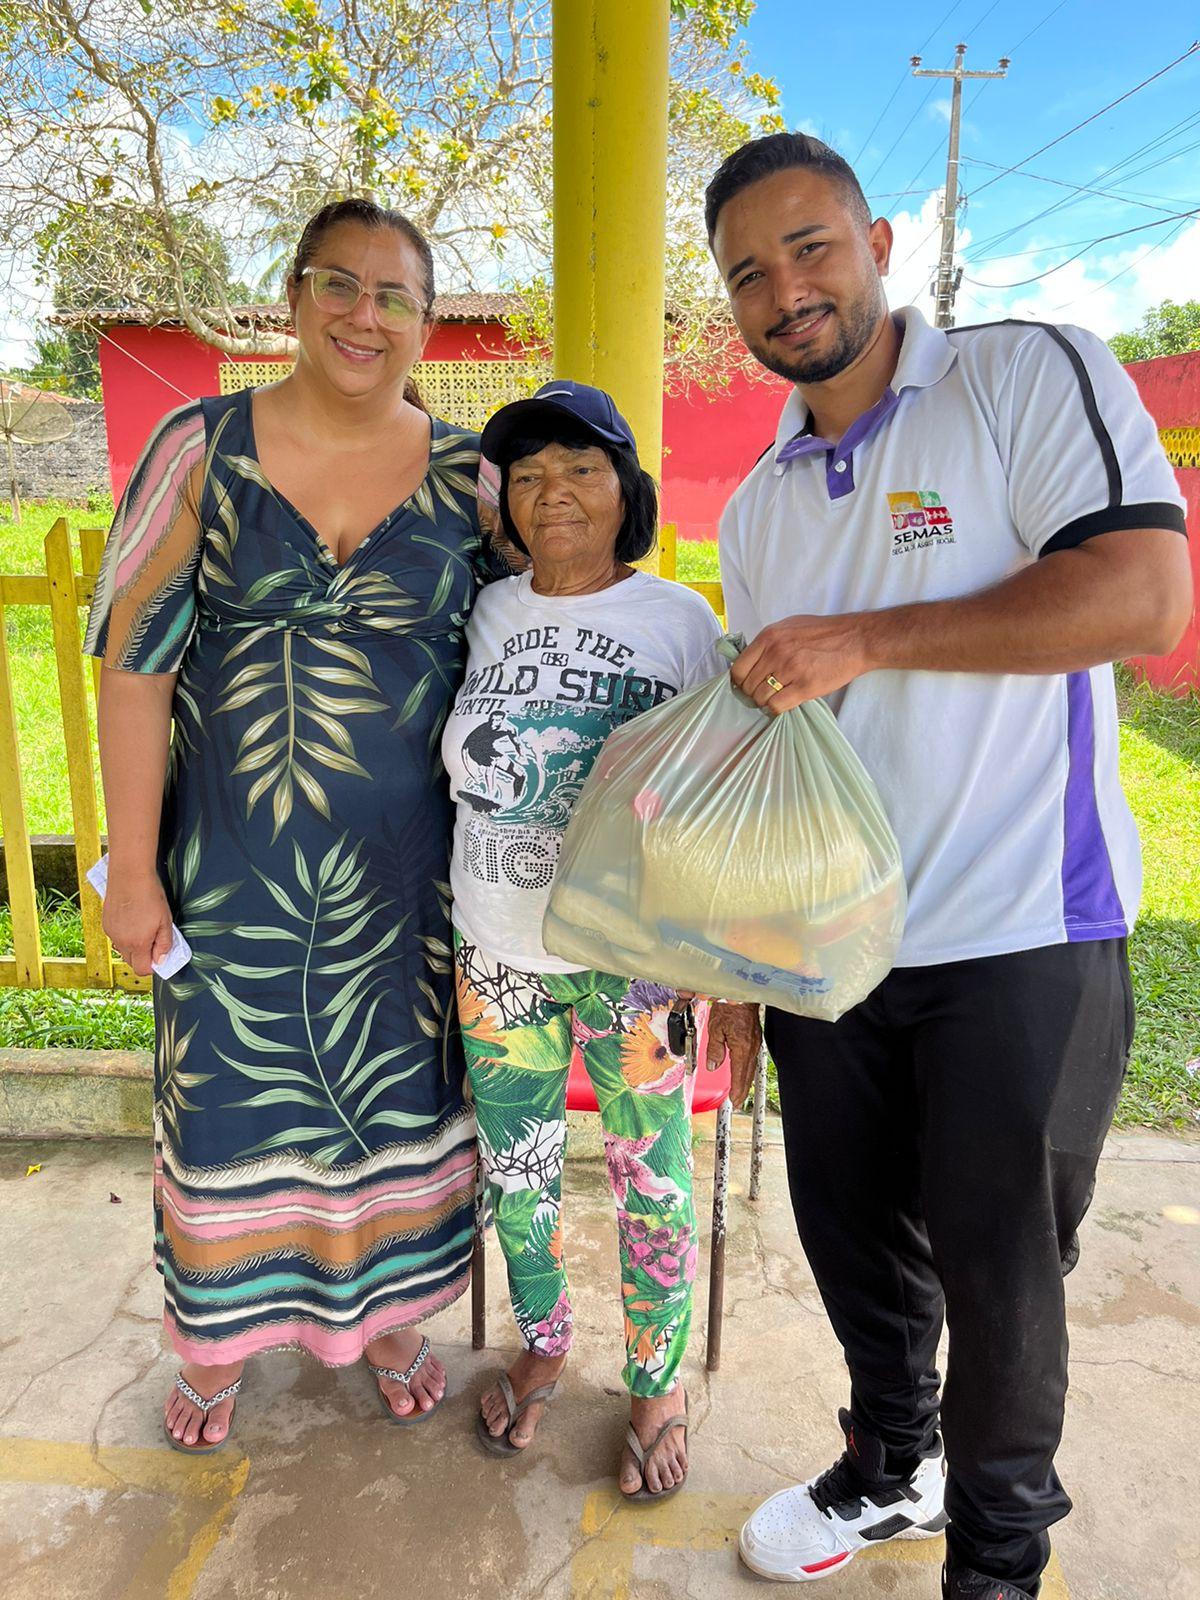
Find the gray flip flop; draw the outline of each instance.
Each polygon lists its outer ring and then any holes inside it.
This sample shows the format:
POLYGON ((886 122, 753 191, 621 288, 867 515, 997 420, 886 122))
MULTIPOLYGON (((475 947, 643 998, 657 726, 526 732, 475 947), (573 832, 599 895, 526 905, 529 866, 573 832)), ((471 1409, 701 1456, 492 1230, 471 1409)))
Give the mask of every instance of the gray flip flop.
MULTIPOLYGON (((377 1378, 386 1378, 403 1384, 408 1387, 411 1379, 423 1364, 430 1353, 431 1347, 428 1338, 423 1337, 417 1356, 409 1367, 402 1372, 388 1367, 377 1366, 367 1361, 368 1370, 377 1378)), ((429 1419, 444 1401, 439 1400, 427 1410, 421 1409, 414 1396, 414 1411, 404 1415, 396 1414, 382 1390, 377 1383, 377 1392, 383 1410, 392 1423, 402 1426, 417 1425, 429 1419)))
POLYGON ((516 1447, 508 1440, 512 1427, 530 1406, 540 1402, 548 1405, 557 1387, 557 1380, 533 1390, 518 1403, 506 1372, 498 1375, 497 1382, 505 1401, 508 1412, 508 1418, 502 1435, 492 1435, 481 1413, 476 1414, 476 1433, 483 1448, 491 1455, 509 1457, 525 1454, 528 1447, 516 1447))
POLYGON ((645 1469, 646 1463, 674 1427, 682 1427, 687 1438, 689 1402, 685 1391, 685 1413, 671 1417, 660 1429, 652 1443, 647 1447, 643 1447, 632 1425, 628 1425, 626 1439, 628 1445, 638 1463, 642 1476, 642 1487, 632 1493, 627 1494, 621 1491, 622 1499, 639 1502, 662 1502, 674 1496, 686 1483, 687 1472, 681 1481, 670 1488, 655 1492, 648 1489, 645 1484, 645 1469))
MULTIPOLYGON (((224 1400, 238 1395, 242 1385, 242 1378, 208 1398, 203 1397, 187 1383, 181 1372, 176 1375, 175 1386, 186 1398, 202 1412, 206 1421, 211 1410, 224 1400)), ((202 1427, 199 1441, 193 1446, 175 1438, 163 1420, 164 1433, 168 1443, 174 1450, 191 1455, 202 1455, 211 1453, 222 1448, 227 1444, 232 1433, 237 1406, 236 1401, 230 1416, 229 1427, 224 1438, 214 1443, 205 1441, 202 1427)))

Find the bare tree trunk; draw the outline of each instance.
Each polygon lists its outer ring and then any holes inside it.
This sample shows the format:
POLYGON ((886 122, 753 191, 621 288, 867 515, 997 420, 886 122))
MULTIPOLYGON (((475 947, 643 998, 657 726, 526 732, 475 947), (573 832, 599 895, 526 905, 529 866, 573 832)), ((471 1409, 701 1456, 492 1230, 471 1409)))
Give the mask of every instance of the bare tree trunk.
MULTIPOLYGON (((21 507, 12 433, 9 427, 5 425, 4 434, 7 451, 9 475, 10 479, 10 498, 14 523, 19 525, 21 521, 21 507)), ((6 424, 10 420, 6 415, 5 420, 6 424)))

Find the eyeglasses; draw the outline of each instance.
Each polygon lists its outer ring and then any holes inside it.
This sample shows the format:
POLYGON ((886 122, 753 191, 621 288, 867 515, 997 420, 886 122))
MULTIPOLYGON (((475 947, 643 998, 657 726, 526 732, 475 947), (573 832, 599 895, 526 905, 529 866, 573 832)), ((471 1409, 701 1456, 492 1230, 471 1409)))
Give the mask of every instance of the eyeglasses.
POLYGON ((362 296, 369 295, 373 299, 380 325, 389 331, 403 332, 424 316, 427 308, 417 297, 402 289, 394 288, 381 288, 371 291, 349 273, 325 268, 305 267, 299 276, 309 280, 314 302, 322 310, 331 314, 349 314, 356 308, 362 296))

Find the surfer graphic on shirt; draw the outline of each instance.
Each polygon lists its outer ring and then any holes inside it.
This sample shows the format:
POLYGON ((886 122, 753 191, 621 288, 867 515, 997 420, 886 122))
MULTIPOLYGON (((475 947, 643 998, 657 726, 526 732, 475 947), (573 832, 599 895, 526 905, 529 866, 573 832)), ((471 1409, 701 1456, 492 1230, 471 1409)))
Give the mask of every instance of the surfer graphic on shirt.
POLYGON ((515 729, 503 714, 492 714, 468 733, 462 745, 462 761, 473 787, 462 791, 461 798, 477 812, 489 812, 504 808, 520 800, 526 786, 524 769, 525 753, 515 729))

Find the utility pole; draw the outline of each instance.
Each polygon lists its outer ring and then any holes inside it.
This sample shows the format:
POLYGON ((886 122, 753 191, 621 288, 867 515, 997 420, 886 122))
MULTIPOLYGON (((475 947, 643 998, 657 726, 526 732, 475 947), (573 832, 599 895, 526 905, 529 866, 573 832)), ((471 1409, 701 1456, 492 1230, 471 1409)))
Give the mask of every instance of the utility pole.
POLYGON ((921 69, 921 56, 911 56, 914 77, 950 77, 953 83, 946 179, 941 212, 941 241, 936 281, 932 291, 935 299, 935 327, 944 328, 954 325, 954 300, 961 278, 961 269, 954 268, 954 255, 958 201, 958 172, 962 83, 965 78, 1004 78, 1010 63, 1007 57, 1000 58, 999 70, 984 72, 965 71, 963 63, 967 45, 958 43, 954 68, 942 70, 921 69))

